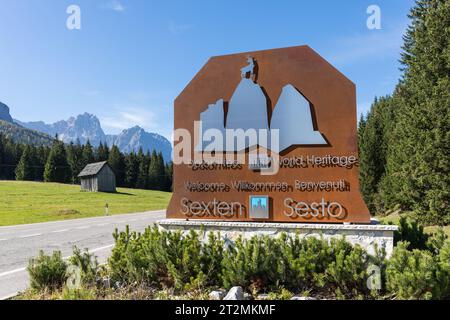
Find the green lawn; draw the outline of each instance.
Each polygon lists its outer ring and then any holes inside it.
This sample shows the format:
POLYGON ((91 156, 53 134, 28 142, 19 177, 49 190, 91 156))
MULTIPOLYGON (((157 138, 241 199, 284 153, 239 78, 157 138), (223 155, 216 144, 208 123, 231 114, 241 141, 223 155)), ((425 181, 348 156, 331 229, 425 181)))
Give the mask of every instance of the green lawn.
POLYGON ((11 181, 0 181, 0 226, 12 225, 59 220, 105 215, 104 205, 108 202, 110 214, 128 213, 162 209, 166 208, 172 194, 167 192, 119 188, 117 193, 103 193, 83 192, 78 185, 33 182, 11 181))
MULTIPOLYGON (((384 217, 379 218, 380 222, 386 224, 390 222, 395 224, 399 224, 398 223, 401 217, 408 217, 411 213, 407 212, 399 214, 398 212, 394 212, 384 217)), ((423 228, 426 233, 434 233, 438 230, 439 226, 427 226, 423 228)), ((443 229, 446 234, 450 237, 450 226, 446 225, 448 226, 443 226, 443 229)))

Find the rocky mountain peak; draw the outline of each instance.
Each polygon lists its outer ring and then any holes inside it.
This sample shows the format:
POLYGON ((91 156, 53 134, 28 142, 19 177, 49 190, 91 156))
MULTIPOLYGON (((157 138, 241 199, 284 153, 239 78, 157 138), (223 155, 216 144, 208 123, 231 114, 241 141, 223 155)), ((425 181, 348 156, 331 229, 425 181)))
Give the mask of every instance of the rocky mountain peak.
POLYGON ((2 120, 8 122, 13 123, 13 120, 10 114, 10 110, 8 106, 5 104, 1 102, 0 103, 0 120, 2 120))

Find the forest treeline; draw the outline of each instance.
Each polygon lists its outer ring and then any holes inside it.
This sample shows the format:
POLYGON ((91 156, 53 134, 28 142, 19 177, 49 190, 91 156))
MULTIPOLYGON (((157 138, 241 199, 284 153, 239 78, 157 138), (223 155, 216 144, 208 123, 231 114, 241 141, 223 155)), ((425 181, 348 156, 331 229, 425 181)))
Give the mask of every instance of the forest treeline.
POLYGON ((450 113, 450 0, 417 0, 409 15, 410 23, 405 35, 401 55, 402 75, 392 95, 376 98, 368 114, 361 118, 359 124, 360 180, 361 191, 372 213, 384 213, 390 210, 398 210, 411 211, 418 220, 426 224, 448 225, 450 221, 449 204, 450 182, 450 113))
POLYGON ((102 143, 97 147, 93 147, 88 141, 84 146, 79 143, 64 144, 56 138, 51 146, 37 146, 29 144, 17 143, 1 134, 0 135, 0 180, 19 180, 70 183, 76 184, 80 182, 78 175, 88 163, 107 161, 112 168, 116 175, 116 183, 120 187, 171 191, 172 181, 172 164, 164 161, 162 154, 155 151, 144 153, 141 148, 137 153, 123 154, 114 144, 111 148, 102 143))

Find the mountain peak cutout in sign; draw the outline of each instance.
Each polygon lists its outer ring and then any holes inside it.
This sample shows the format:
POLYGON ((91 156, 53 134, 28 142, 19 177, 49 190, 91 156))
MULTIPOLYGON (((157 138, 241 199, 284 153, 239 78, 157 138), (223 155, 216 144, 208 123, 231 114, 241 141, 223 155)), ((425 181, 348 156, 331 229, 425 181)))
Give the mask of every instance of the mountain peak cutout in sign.
POLYGON ((201 126, 201 132, 195 151, 205 151, 210 141, 205 141, 203 134, 209 130, 213 130, 221 134, 224 139, 221 144, 214 140, 214 151, 239 151, 251 147, 256 147, 249 140, 245 140, 245 145, 238 145, 233 141, 227 144, 225 130, 229 129, 236 130, 241 129, 245 131, 250 130, 267 130, 269 136, 271 130, 278 130, 279 142, 276 146, 270 146, 270 139, 259 139, 256 144, 276 152, 281 152, 295 145, 326 145, 327 142, 319 131, 315 130, 311 103, 291 84, 287 84, 283 88, 270 120, 268 114, 268 99, 262 87, 257 83, 256 64, 252 57, 247 58, 248 65, 241 69, 241 80, 234 92, 228 104, 227 114, 224 99, 220 99, 214 104, 210 104, 206 110, 200 114, 201 126))

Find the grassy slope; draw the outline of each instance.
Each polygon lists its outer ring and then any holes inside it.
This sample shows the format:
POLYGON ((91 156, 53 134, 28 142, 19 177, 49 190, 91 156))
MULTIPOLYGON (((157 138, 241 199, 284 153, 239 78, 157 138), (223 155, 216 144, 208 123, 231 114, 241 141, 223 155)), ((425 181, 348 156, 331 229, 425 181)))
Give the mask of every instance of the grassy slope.
MULTIPOLYGON (((390 222, 396 224, 398 224, 400 217, 405 216, 403 217, 408 217, 409 213, 407 212, 400 214, 396 212, 391 214, 384 217, 379 218, 380 222, 386 224, 390 222)), ((436 232, 439 227, 437 226, 426 226, 428 227, 424 227, 424 231, 428 233, 432 233, 436 232)), ((443 228, 445 233, 450 237, 450 226, 444 226, 443 228)))
POLYGON ((109 213, 113 214, 139 212, 166 208, 172 193, 155 191, 118 188, 118 193, 101 193, 81 192, 79 186, 53 183, 26 182, 14 181, 0 181, 0 226, 30 223, 69 219, 97 216, 105 214, 104 204, 109 203, 109 213))

